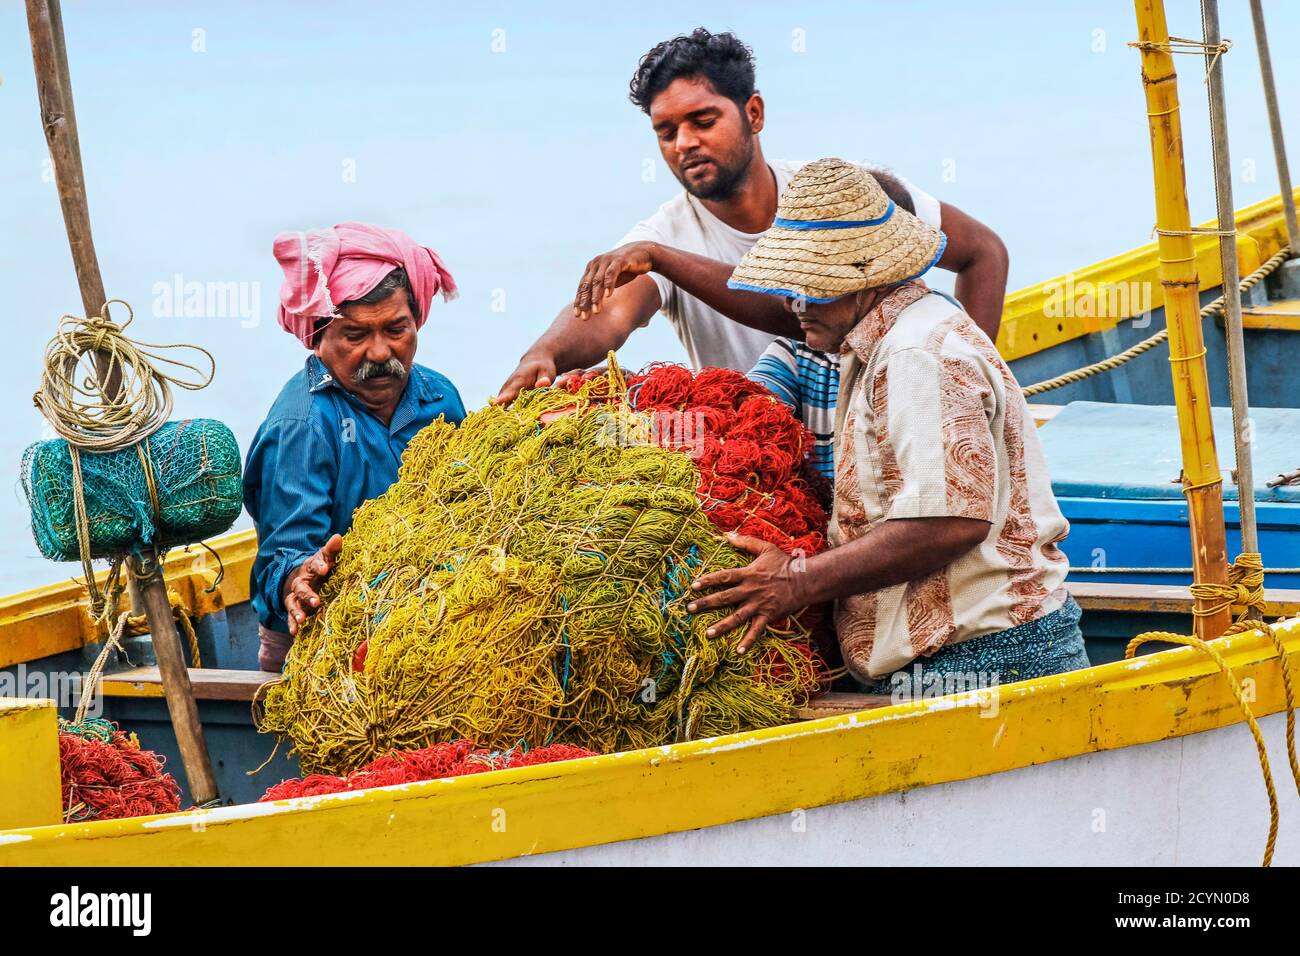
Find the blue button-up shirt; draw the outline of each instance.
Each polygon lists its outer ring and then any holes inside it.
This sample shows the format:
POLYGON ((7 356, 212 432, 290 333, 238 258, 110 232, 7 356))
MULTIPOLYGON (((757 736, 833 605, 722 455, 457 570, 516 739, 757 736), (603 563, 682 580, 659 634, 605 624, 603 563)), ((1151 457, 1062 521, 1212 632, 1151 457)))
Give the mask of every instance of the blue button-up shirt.
POLYGON ((256 434, 248 454, 243 485, 245 506, 255 523, 259 545, 252 572, 251 599, 262 625, 278 631, 289 630, 281 591, 286 576, 320 548, 334 533, 347 533, 355 510, 365 501, 380 496, 396 481, 401 455, 415 433, 441 416, 458 425, 466 414, 456 387, 443 374, 414 364, 389 425, 382 424, 358 399, 337 383, 318 357, 312 354, 303 369, 287 382, 256 434))

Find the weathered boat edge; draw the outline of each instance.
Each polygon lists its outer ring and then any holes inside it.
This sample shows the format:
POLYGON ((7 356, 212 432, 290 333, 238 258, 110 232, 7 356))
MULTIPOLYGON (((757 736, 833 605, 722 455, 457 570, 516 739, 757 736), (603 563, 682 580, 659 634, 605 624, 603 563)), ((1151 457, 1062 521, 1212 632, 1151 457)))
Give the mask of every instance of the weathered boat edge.
MULTIPOLYGON (((481 863, 493 867, 554 866, 835 866, 979 866, 1238 866, 1259 864, 1269 829, 1269 811, 1249 730, 1241 723, 1146 744, 1093 752, 977 777, 698 829, 481 863)), ((1291 823, 1300 813, 1296 789, 1279 780, 1280 830, 1273 862, 1283 865, 1300 863, 1300 833, 1291 823)), ((1277 766, 1285 743, 1285 717, 1277 713, 1258 720, 1277 766)))
MULTIPOLYGON (((1242 722, 1230 685, 1207 654, 1180 648, 1056 676, 735 735, 569 762, 361 792, 113 821, 0 831, 0 865, 243 865, 470 864, 622 841, 724 824, 993 774, 1083 754, 1160 741, 1242 722)), ((1250 681, 1256 715, 1276 713, 1285 706, 1277 649, 1265 634, 1227 636, 1214 642, 1240 680, 1250 681)), ((1271 625, 1286 648, 1287 667, 1300 662, 1300 620, 1271 625)))

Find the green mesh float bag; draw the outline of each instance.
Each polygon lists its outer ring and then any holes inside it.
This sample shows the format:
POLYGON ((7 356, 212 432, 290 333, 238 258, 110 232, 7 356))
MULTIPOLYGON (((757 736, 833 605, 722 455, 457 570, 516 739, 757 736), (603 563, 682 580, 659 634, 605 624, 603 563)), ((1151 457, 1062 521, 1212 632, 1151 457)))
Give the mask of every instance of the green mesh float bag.
MULTIPOLYGON (((80 452, 80 456, 91 557, 101 558, 149 547, 165 548, 196 542, 230 529, 242 507, 241 457, 235 437, 227 426, 211 418, 166 422, 140 444, 109 453, 80 452), (146 473, 146 461, 152 472, 154 492, 146 473)), ((40 551, 48 559, 67 561, 80 559, 72 463, 67 441, 58 439, 33 443, 23 455, 22 481, 31 512, 33 532, 40 551)))

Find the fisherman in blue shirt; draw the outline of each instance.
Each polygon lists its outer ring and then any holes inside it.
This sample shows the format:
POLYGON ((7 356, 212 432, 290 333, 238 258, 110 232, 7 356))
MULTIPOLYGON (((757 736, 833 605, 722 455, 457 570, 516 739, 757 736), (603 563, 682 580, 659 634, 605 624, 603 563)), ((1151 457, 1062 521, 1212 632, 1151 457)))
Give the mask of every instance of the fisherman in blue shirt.
POLYGON ((450 379, 414 362, 418 329, 423 325, 436 292, 453 298, 456 284, 433 249, 417 245, 401 231, 345 222, 330 229, 280 234, 273 248, 286 276, 281 291, 280 324, 313 350, 304 368, 287 382, 255 436, 244 469, 244 501, 256 527, 259 545, 252 572, 251 596, 260 624, 259 667, 279 672, 299 626, 320 607, 320 589, 334 566, 356 507, 383 493, 396 481, 402 453, 415 433, 440 417, 458 425, 466 416, 462 401, 450 379))

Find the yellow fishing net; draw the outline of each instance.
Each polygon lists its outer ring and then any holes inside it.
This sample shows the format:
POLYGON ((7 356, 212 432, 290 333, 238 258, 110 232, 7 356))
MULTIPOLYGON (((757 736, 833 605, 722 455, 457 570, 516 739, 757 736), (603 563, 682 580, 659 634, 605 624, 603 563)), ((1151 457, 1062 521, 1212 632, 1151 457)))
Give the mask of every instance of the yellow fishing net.
POLYGON ((336 569, 324 589, 322 610, 299 631, 280 681, 270 687, 259 728, 291 739, 304 772, 347 773, 385 753, 466 738, 490 748, 565 742, 607 753, 783 723, 818 681, 817 665, 800 624, 767 635, 743 657, 733 650, 741 632, 706 639, 705 630, 724 613, 687 614, 690 581, 708 570, 746 565, 751 557, 731 548, 700 507, 697 467, 688 454, 654 444, 650 417, 632 409, 616 375, 587 382, 576 395, 552 389, 526 392, 509 407, 490 406, 469 415, 458 429, 439 420, 416 435, 404 455, 398 481, 386 494, 358 508, 336 569))

